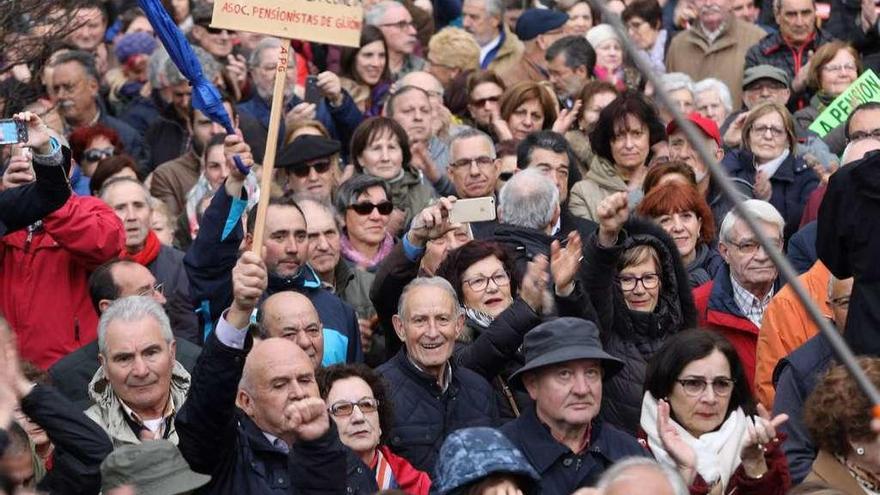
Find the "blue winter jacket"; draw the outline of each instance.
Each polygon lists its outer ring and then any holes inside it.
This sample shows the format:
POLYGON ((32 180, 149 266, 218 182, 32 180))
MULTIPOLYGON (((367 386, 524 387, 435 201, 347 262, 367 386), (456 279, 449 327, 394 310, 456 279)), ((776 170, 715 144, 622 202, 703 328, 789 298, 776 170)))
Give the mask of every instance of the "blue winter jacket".
MULTIPOLYGON (((184 263, 190 282, 190 295, 200 317, 204 340, 211 333, 222 312, 232 303, 232 270, 238 259, 244 232, 241 219, 247 204, 247 198, 234 199, 227 194, 224 187, 219 187, 199 224, 199 233, 184 258, 184 263)), ((324 328, 324 357, 321 365, 363 361, 357 318, 353 309, 339 298, 323 288, 320 280, 310 266, 306 265, 295 278, 281 279, 270 275, 269 282, 265 297, 283 290, 293 290, 308 297, 317 311, 324 328)))

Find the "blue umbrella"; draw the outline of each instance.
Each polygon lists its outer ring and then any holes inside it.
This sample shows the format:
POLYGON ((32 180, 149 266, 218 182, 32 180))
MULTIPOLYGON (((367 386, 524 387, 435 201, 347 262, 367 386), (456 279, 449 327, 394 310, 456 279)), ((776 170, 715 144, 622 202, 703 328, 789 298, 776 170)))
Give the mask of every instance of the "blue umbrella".
MULTIPOLYGON (((201 111, 213 121, 223 126, 228 134, 235 134, 232 121, 223 105, 219 91, 204 75, 200 62, 185 36, 162 5, 160 0, 139 0, 139 4, 172 60, 181 72, 189 81, 192 87, 192 106, 201 111)), ((234 157, 236 166, 242 174, 247 175, 250 169, 244 165, 239 156, 234 157)))

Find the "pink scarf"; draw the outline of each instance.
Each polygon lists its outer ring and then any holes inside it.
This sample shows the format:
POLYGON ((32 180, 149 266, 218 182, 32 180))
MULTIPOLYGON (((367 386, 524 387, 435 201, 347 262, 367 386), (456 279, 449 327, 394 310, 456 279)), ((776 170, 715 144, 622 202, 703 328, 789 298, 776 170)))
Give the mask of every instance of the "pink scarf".
POLYGON ((374 269, 390 252, 394 246, 394 237, 389 233, 387 233, 381 244, 377 252, 372 258, 368 258, 354 248, 346 233, 342 235, 340 241, 340 246, 343 256, 348 260, 356 264, 357 267, 363 270, 370 271, 374 269))

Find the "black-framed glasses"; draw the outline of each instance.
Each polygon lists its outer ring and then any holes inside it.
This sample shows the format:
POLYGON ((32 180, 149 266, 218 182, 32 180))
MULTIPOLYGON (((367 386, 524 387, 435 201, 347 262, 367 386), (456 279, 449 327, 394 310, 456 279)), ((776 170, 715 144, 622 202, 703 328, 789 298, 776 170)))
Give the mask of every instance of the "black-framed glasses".
POLYGON ((505 272, 498 272, 489 277, 481 276, 476 277, 463 281, 475 292, 482 292, 486 290, 490 281, 498 287, 508 286, 510 283, 510 276, 505 272))
POLYGON ((635 289, 638 283, 641 283, 645 290, 649 290, 658 287, 660 280, 660 275, 653 273, 647 273, 639 277, 624 274, 617 277, 618 283, 623 291, 627 292, 635 289))
POLYGON ((732 392, 735 382, 732 378, 720 377, 714 378, 711 382, 703 378, 690 377, 676 380, 681 386, 686 395, 693 397, 697 397, 703 394, 710 382, 713 390, 715 396, 724 397, 729 396, 732 392))
POLYGON ((486 168, 495 163, 495 159, 486 155, 473 158, 463 158, 451 163, 451 167, 455 169, 460 169, 466 167, 470 167, 474 164, 476 164, 478 168, 486 168))
POLYGON ((364 397, 356 402, 344 401, 339 401, 329 406, 328 411, 330 414, 336 417, 341 417, 350 416, 353 412, 356 405, 359 408, 361 412, 365 414, 377 411, 380 402, 377 399, 369 397, 364 397))
POLYGON ((348 207, 358 214, 364 216, 371 214, 374 209, 378 210, 379 214, 385 216, 390 215, 393 210, 393 203, 387 200, 376 204, 368 202, 362 202, 353 204, 348 207))
POLYGON ((83 161, 93 162, 97 162, 105 158, 113 156, 115 151, 113 147, 106 148, 95 148, 89 149, 84 151, 83 156, 83 161))
POLYGON ((852 142, 872 138, 876 139, 880 139, 880 128, 870 130, 866 131, 856 131, 850 134, 849 141, 852 142))
POLYGON ((164 283, 156 283, 150 287, 142 290, 137 293, 138 296, 145 296, 150 297, 156 295, 154 294, 159 294, 164 296, 164 283))
POLYGON ((330 161, 321 161, 307 165, 304 165, 293 168, 292 173, 297 177, 301 178, 305 178, 309 176, 312 168, 316 173, 321 174, 327 173, 332 164, 330 161))
POLYGON ((487 103, 497 103, 500 99, 500 95, 492 96, 483 98, 475 99, 470 100, 470 104, 476 107, 483 107, 487 103))

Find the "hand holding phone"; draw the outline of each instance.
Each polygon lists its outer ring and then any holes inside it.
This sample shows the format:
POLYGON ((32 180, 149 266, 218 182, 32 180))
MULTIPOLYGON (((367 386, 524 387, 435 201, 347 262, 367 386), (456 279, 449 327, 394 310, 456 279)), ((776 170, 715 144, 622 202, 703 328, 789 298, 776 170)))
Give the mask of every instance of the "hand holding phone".
POLYGON ((496 216, 495 198, 491 196, 465 199, 460 199, 455 202, 449 215, 449 221, 453 224, 477 222, 495 220, 496 216))
POLYGON ((317 105, 319 103, 321 96, 321 92, 318 83, 317 76, 309 75, 306 79, 306 83, 304 99, 305 102, 310 103, 317 105))

